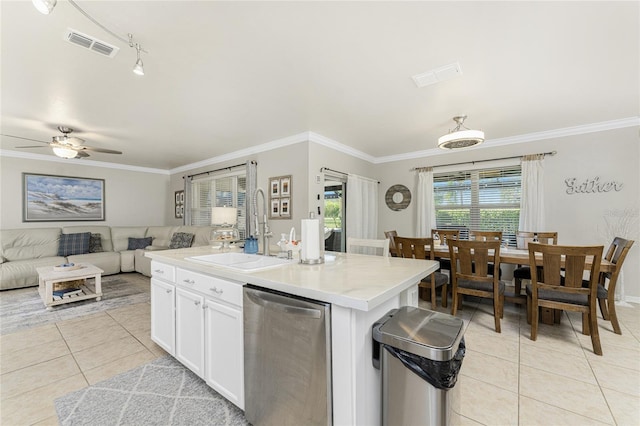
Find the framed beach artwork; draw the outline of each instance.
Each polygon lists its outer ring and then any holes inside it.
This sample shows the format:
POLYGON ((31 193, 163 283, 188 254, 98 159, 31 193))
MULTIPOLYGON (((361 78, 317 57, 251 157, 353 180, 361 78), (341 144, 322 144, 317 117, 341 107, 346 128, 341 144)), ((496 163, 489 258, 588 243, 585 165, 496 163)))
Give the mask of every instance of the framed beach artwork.
POLYGON ((68 221, 105 221, 105 180, 101 179, 59 176, 27 173, 23 173, 23 222, 68 221))

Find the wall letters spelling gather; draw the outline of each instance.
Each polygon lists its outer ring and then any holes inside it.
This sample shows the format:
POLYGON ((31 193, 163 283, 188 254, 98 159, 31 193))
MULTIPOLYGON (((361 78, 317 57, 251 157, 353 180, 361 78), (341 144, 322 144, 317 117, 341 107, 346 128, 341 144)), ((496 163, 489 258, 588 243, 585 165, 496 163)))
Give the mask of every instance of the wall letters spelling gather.
POLYGON ((585 193, 596 193, 609 192, 613 190, 620 191, 623 187, 623 183, 614 181, 606 182, 600 182, 600 178, 596 176, 595 178, 588 178, 581 182, 577 182, 577 178, 569 178, 564 180, 567 186, 566 193, 570 195, 572 194, 585 193))

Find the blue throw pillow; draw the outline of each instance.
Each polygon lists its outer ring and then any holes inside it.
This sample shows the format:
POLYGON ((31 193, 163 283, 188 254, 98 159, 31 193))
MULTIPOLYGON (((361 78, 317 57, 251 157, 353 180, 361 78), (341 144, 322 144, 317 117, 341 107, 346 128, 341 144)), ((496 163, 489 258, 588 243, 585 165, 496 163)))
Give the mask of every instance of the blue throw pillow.
POLYGON ((64 256, 84 254, 89 253, 89 243, 91 234, 89 231, 84 233, 61 234, 60 239, 58 252, 58 256, 64 256))
POLYGON ((140 238, 133 238, 129 237, 128 240, 128 250, 144 249, 146 247, 152 244, 152 237, 140 238))
POLYGON ((169 249, 173 249, 186 248, 191 247, 192 242, 195 235, 191 233, 175 232, 173 234, 169 245, 169 249))

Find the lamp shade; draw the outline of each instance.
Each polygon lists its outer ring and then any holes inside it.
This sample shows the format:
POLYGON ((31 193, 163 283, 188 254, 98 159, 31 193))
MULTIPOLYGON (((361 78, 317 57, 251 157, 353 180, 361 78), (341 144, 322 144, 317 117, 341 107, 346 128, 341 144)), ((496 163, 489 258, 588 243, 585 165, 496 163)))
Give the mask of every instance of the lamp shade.
POLYGON ((235 225, 237 222, 237 209, 232 207, 213 207, 211 214, 211 225, 235 225))

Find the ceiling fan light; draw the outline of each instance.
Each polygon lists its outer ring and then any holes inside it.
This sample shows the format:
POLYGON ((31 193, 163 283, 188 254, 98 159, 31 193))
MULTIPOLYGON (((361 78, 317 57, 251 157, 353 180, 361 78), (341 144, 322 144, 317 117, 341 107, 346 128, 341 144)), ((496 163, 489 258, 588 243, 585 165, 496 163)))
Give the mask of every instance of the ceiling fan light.
POLYGON ((75 150, 70 148, 62 147, 53 147, 53 151, 56 156, 67 159, 75 158, 78 154, 79 153, 75 150))
POLYGON ((43 14, 47 15, 51 13, 55 7, 57 2, 57 0, 32 0, 32 2, 34 6, 37 10, 43 14))
POLYGON ((142 61, 140 58, 138 58, 133 69, 133 73, 137 75, 143 76, 144 74, 143 62, 142 61))
POLYGON ((485 136, 483 131, 477 130, 460 130, 441 136, 438 140, 438 147, 442 149, 455 149, 466 148, 478 145, 484 142, 485 136))

